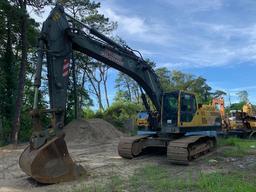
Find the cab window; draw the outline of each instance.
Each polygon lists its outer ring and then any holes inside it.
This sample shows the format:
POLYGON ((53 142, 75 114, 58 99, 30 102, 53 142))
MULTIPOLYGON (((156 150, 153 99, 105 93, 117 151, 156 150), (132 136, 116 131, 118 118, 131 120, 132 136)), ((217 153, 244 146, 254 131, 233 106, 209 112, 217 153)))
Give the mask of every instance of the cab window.
POLYGON ((164 108, 163 115, 163 124, 168 124, 177 125, 177 121, 178 105, 178 92, 171 92, 173 93, 169 93, 164 96, 163 104, 164 108))
POLYGON ((180 121, 183 122, 191 122, 195 113, 197 109, 196 104, 196 100, 194 95, 193 94, 185 93, 181 93, 181 101, 180 112, 181 110, 180 121))

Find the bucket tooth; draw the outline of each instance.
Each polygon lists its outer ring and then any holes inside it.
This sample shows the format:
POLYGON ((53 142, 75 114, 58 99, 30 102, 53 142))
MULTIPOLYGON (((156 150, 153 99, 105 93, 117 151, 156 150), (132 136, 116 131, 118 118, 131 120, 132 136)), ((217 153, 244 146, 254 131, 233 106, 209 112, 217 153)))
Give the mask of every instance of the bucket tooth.
POLYGON ((55 137, 49 141, 44 145, 38 149, 34 149, 30 146, 27 146, 21 155, 19 161, 20 168, 27 174, 37 181, 41 183, 45 183, 49 184, 62 182, 74 180, 81 176, 85 174, 85 171, 83 167, 79 165, 76 165, 70 156, 67 149, 66 143, 63 136, 61 137, 55 137))

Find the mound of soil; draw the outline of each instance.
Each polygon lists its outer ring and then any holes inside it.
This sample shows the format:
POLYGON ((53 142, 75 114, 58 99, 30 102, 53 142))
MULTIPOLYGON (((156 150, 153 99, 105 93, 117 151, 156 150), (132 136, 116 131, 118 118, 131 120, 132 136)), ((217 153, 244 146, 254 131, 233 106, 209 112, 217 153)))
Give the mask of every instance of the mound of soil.
POLYGON ((107 143, 114 139, 122 137, 122 133, 116 129, 113 125, 106 121, 102 119, 95 119, 85 120, 81 119, 79 120, 74 120, 64 127, 64 131, 66 135, 65 139, 67 143, 83 144, 100 143, 107 143))

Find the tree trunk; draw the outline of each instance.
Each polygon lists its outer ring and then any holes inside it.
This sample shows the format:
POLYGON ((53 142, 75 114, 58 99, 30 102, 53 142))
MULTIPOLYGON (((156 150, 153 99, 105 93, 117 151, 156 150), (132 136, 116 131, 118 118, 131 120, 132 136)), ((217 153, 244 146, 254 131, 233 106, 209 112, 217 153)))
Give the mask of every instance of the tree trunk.
POLYGON ((134 91, 135 98, 137 103, 139 104, 140 102, 139 89, 135 88, 134 91))
POLYGON ((74 96, 74 111, 75 119, 78 119, 78 98, 77 89, 76 74, 75 67, 76 69, 75 64, 75 59, 73 51, 72 54, 72 72, 73 84, 74 94, 73 92, 74 96))
POLYGON ((97 95, 98 99, 99 109, 101 112, 105 109, 103 107, 101 93, 100 82, 97 82, 97 90, 98 88, 97 93, 98 91, 97 95))
POLYGON ((87 72, 87 69, 90 69, 88 68, 84 70, 86 71, 85 72, 87 76, 89 81, 93 88, 93 94, 97 96, 99 110, 102 111, 103 107, 101 98, 101 94, 100 83, 102 81, 98 81, 95 77, 94 75, 93 77, 92 71, 88 70, 87 72))
POLYGON ((25 1, 21 3, 20 6, 22 13, 20 25, 21 27, 21 41, 22 51, 21 62, 20 66, 19 73, 18 91, 16 101, 16 107, 12 124, 12 142, 15 144, 19 143, 18 142, 18 136, 20 129, 20 117, 22 104, 22 100, 24 95, 25 73, 26 72, 27 56, 27 22, 26 5, 26 1, 25 1))
POLYGON ((129 102, 130 101, 132 101, 131 89, 129 84, 126 80, 126 84, 128 91, 129 102))
POLYGON ((104 74, 103 83, 104 87, 105 97, 108 109, 110 105, 109 102, 108 93, 107 86, 107 82, 108 72, 107 74, 108 70, 107 68, 104 74))
POLYGON ((0 144, 4 142, 4 132, 2 124, 2 120, 0 116, 0 144))
POLYGON ((6 75, 6 90, 5 101, 7 102, 4 102, 6 107, 4 110, 5 115, 8 121, 11 122, 13 117, 13 100, 13 94, 16 88, 14 81, 14 66, 15 66, 13 58, 12 44, 11 25, 9 15, 7 18, 7 40, 6 51, 4 55, 5 59, 6 59, 5 64, 4 70, 6 75))
MULTIPOLYGON (((78 114, 78 118, 81 118, 82 116, 83 109, 82 111, 83 104, 83 100, 82 93, 79 98, 78 96, 78 100, 79 104, 77 105, 79 105, 78 114)), ((86 73, 84 71, 82 77, 81 89, 84 89, 85 83, 85 79, 86 75, 85 77, 86 73)))
POLYGON ((108 95, 107 88, 107 81, 104 81, 104 87, 105 97, 108 109, 110 107, 108 95))

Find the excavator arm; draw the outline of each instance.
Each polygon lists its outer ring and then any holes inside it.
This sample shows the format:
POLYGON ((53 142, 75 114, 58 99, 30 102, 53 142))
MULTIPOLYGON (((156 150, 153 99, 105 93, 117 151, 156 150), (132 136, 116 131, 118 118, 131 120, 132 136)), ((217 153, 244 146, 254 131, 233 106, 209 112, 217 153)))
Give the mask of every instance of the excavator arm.
MULTIPOLYGON (((76 50, 126 74, 135 80, 144 90, 154 105, 160 116, 161 113, 161 102, 163 93, 157 76, 150 65, 141 58, 136 55, 131 49, 122 46, 113 41, 96 30, 82 24, 86 28, 87 32, 77 29, 71 28, 67 19, 67 15, 62 6, 56 5, 43 25, 39 41, 38 60, 35 78, 35 89, 34 104, 32 113, 33 125, 33 132, 31 137, 30 144, 21 155, 19 163, 22 170, 38 181, 44 183, 53 183, 70 180, 74 179, 85 171, 75 164, 69 155, 64 138, 65 135, 62 130, 64 123, 64 118, 67 96, 67 89, 72 50, 76 50), (37 107, 38 99, 38 92, 41 82, 41 78, 43 59, 46 53, 48 77, 50 108, 49 110, 40 111, 37 107), (42 127, 40 121, 40 114, 45 113, 51 113, 52 117, 51 127, 46 128, 42 127)), ((143 103, 149 108, 144 95, 143 103)))

